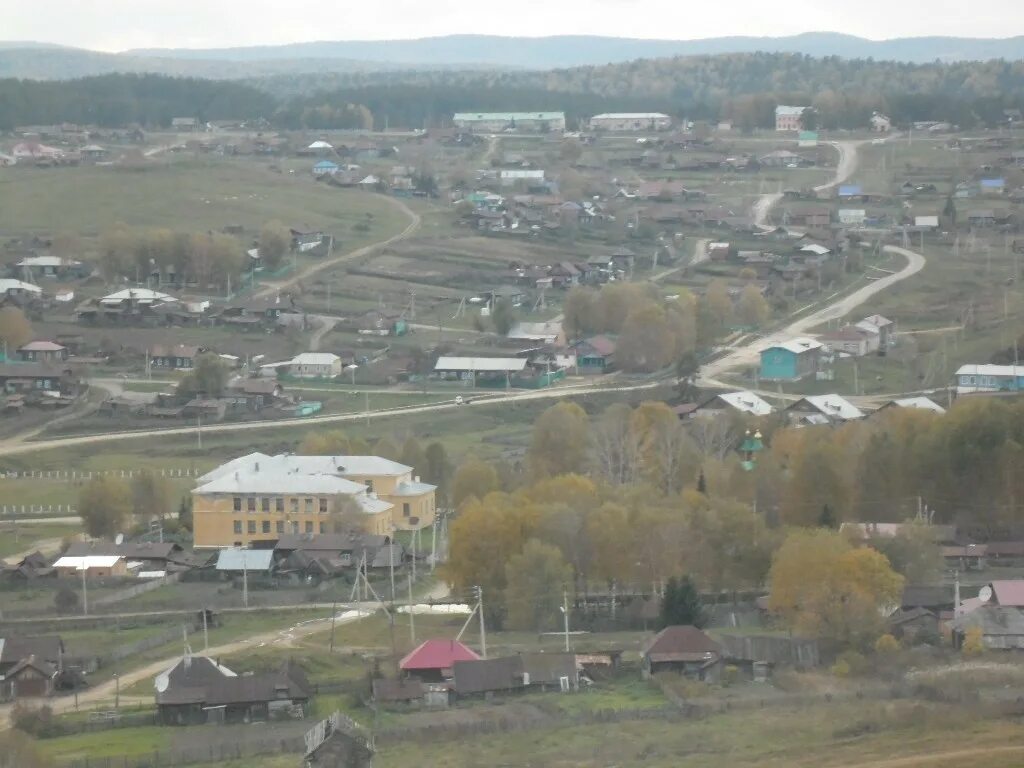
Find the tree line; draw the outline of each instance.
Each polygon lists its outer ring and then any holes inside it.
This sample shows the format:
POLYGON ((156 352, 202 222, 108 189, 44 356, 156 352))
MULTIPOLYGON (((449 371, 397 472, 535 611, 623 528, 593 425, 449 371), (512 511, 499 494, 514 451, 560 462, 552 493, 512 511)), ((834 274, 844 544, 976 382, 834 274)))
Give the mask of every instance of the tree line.
POLYGON ((15 126, 49 124, 67 122, 111 128, 136 124, 155 127, 169 127, 174 117, 195 117, 201 121, 228 119, 243 120, 272 117, 278 105, 274 97, 258 88, 238 82, 139 74, 113 74, 65 81, 42 81, 0 78, 0 130, 12 130, 15 126))
POLYGON ((483 586, 492 620, 521 629, 556 629, 562 589, 574 594, 632 588, 663 595, 671 578, 689 578, 704 592, 768 589, 772 611, 781 623, 802 634, 866 650, 886 631, 879 608, 897 603, 904 584, 929 584, 941 576, 944 564, 934 524, 954 522, 977 537, 1019 535, 1024 517, 1021 495, 1024 472, 1024 404, 980 398, 956 405, 945 415, 899 408, 842 427, 790 428, 779 418, 753 421, 736 414, 682 422, 665 403, 615 404, 594 415, 569 402, 552 406, 537 418, 524 461, 515 464, 469 459, 458 468, 452 482, 452 500, 458 512, 450 527, 452 549, 443 575, 458 591, 483 586), (843 521, 907 522, 896 536, 868 539, 839 527, 843 521), (745 453, 751 442, 764 448, 745 453))

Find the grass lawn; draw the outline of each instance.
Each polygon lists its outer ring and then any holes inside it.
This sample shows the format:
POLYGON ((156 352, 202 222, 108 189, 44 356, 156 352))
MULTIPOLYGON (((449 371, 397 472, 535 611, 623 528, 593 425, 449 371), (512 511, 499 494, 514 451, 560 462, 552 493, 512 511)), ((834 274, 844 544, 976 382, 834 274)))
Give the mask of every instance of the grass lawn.
POLYGON ((134 226, 184 228, 193 231, 219 230, 228 225, 238 225, 256 233, 266 221, 276 219, 296 229, 322 229, 337 236, 337 248, 350 250, 400 231, 407 218, 383 197, 316 184, 308 175, 277 174, 269 170, 269 163, 252 159, 165 157, 144 170, 88 166, 63 169, 53 173, 14 168, 0 170, 0 197, 6 201, 0 212, 0 232, 73 233, 84 236, 96 235, 117 222, 127 222, 134 226), (367 232, 352 230, 355 224, 366 221, 371 225, 367 232))
MULTIPOLYGON (((990 768, 1007 765, 1024 755, 1024 738, 1010 721, 972 721, 966 713, 942 707, 905 703, 822 704, 795 710, 780 708, 715 716, 703 720, 645 721, 544 729, 522 733, 496 734, 457 741, 410 743, 384 747, 374 763, 382 768, 396 768, 413 762, 443 768, 475 768, 479 766, 544 766, 548 768, 701 768, 710 765, 769 768, 820 768, 824 766, 856 766, 884 768, 891 759, 947 751, 980 750, 970 756, 970 765, 990 768), (1013 754, 987 752, 995 747, 1020 747, 1013 754)), ((918 768, 959 765, 964 756, 944 760, 924 758, 896 765, 918 768)))

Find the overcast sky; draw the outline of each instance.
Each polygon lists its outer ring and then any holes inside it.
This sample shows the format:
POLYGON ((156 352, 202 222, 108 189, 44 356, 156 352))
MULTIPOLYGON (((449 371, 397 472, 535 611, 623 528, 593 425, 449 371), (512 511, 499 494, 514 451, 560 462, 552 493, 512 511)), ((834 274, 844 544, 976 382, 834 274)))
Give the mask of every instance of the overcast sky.
POLYGON ((594 34, 646 38, 692 39, 730 35, 785 35, 818 30, 839 31, 873 39, 929 35, 1006 37, 1024 34, 1024 16, 1020 0, 986 0, 983 12, 970 12, 963 0, 715 0, 523 0, 486 4, 453 0, 52 0, 44 4, 22 3, 20 11, 3 14, 0 39, 41 41, 111 51, 142 47, 221 47, 326 40, 413 38, 458 33, 536 36, 556 34, 594 34))

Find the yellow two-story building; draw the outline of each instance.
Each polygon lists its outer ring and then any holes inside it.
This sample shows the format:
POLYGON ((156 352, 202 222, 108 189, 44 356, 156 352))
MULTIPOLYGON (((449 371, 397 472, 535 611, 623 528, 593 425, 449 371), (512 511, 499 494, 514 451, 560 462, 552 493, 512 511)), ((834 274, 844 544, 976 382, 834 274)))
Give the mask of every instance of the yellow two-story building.
POLYGON ((397 530, 415 530, 431 526, 436 518, 435 486, 421 482, 411 467, 376 456, 303 456, 254 453, 231 461, 199 478, 197 487, 192 491, 194 546, 199 547, 244 547, 256 542, 276 541, 283 534, 332 534, 340 516, 357 515, 359 525, 366 533, 388 535, 397 530))

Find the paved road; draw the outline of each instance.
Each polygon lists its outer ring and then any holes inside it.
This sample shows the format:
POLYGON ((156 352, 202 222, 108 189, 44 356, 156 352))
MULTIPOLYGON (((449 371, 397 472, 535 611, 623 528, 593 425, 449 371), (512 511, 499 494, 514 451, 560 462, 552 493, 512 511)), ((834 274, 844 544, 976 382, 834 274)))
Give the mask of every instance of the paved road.
POLYGON ((254 294, 254 297, 261 298, 271 296, 315 275, 343 263, 369 254, 378 249, 411 237, 420 227, 422 222, 421 216, 411 209, 402 201, 396 198, 388 196, 381 196, 391 205, 398 208, 409 217, 410 223, 403 231, 389 238, 360 248, 352 251, 333 256, 309 266, 280 282, 268 283, 254 294))

